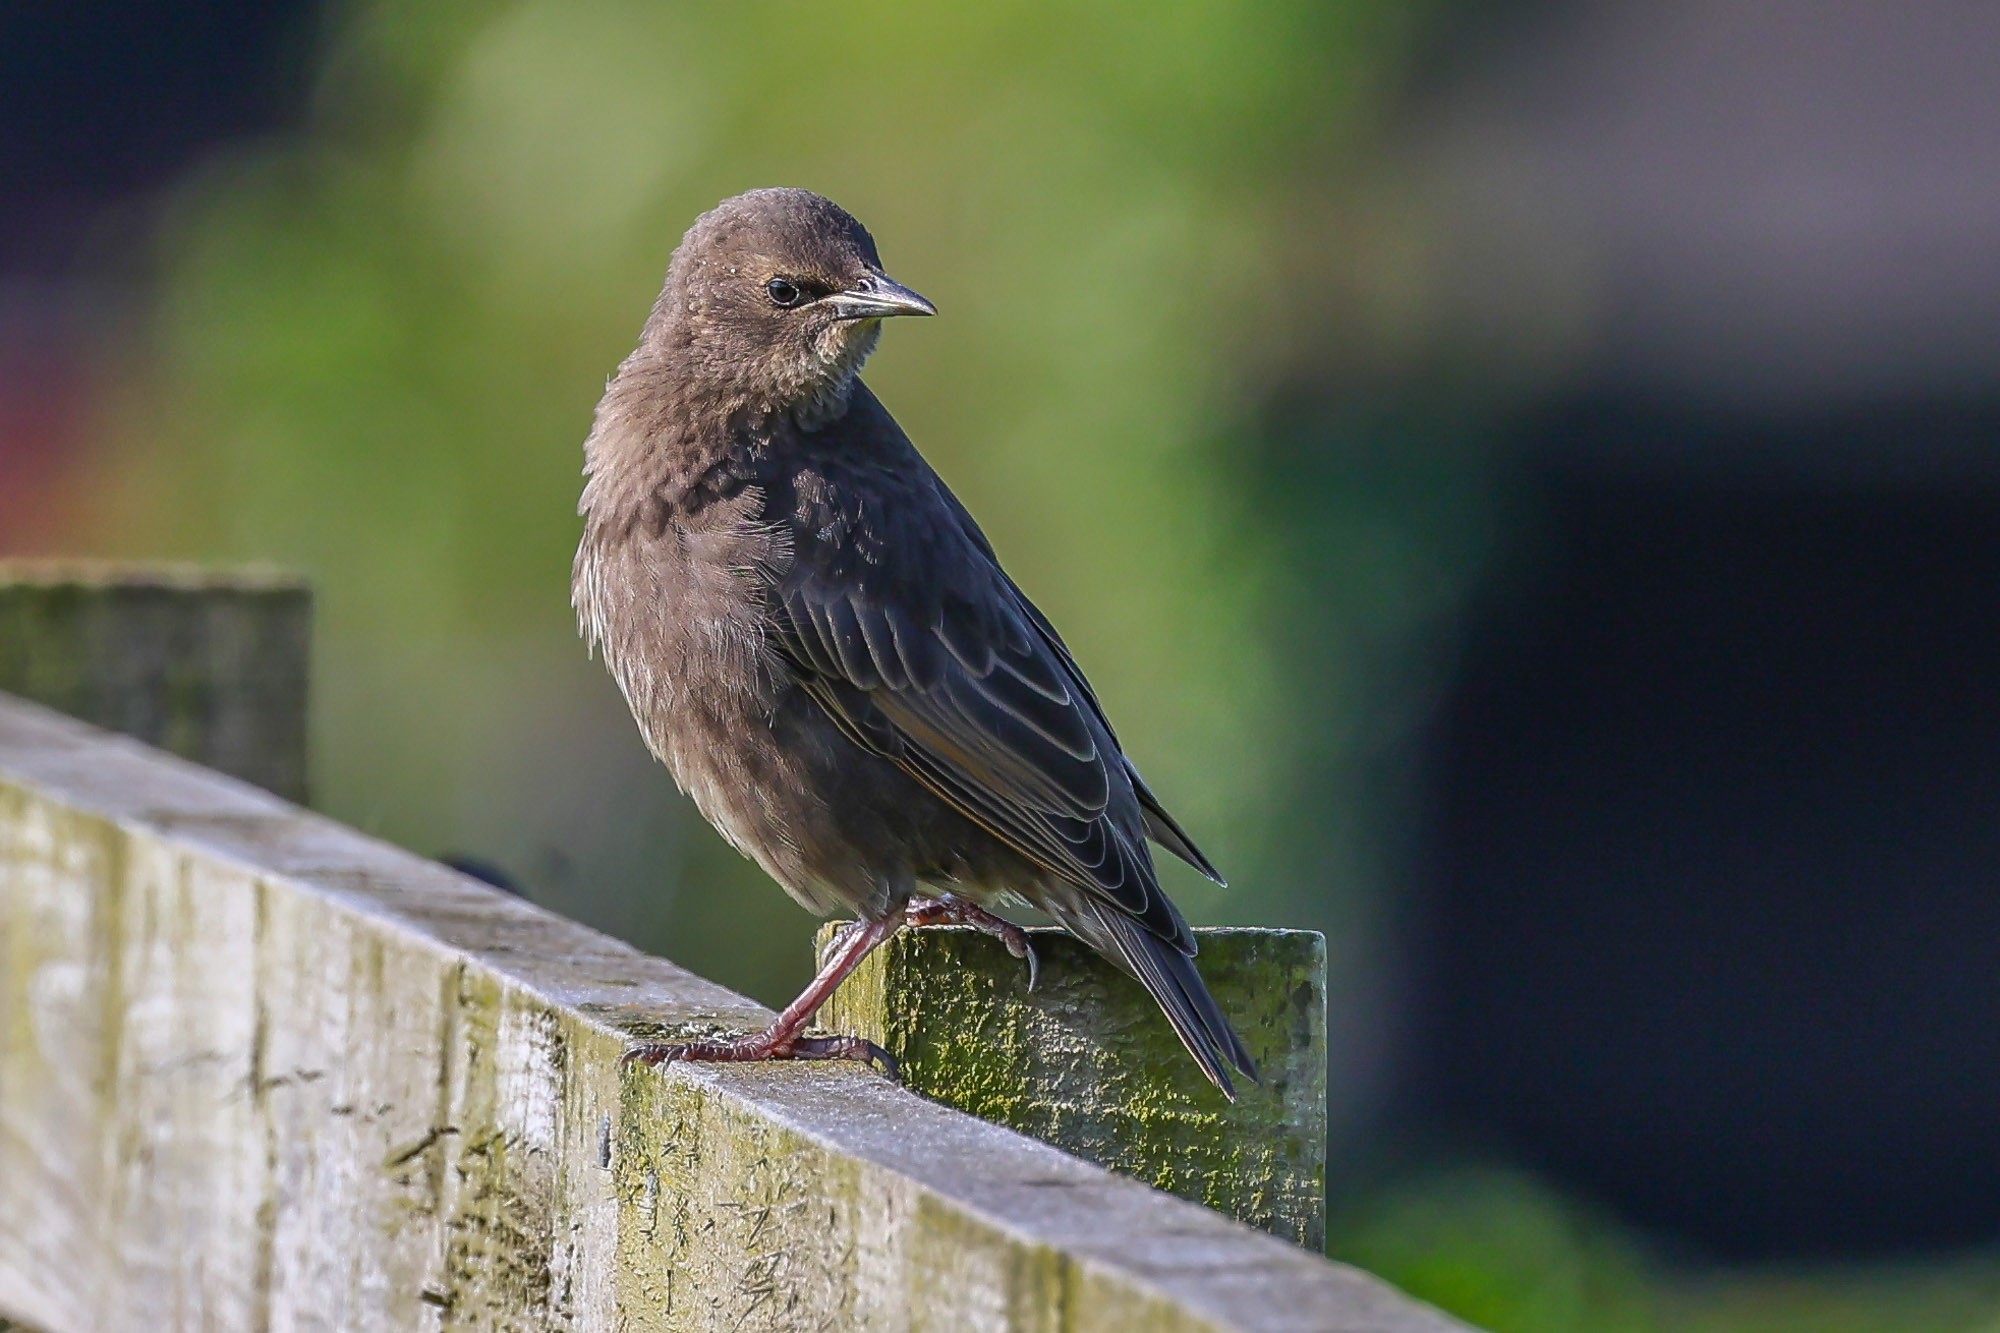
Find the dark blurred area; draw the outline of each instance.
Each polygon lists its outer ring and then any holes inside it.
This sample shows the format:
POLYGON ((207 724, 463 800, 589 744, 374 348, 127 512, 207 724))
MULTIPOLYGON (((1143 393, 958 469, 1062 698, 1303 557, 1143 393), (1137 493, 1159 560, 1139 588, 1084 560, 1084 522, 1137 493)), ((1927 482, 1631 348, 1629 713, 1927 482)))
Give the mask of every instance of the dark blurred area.
POLYGON ((101 0, 71 4, 10 3, 0 7, 0 549, 25 552, 60 543, 77 522, 78 469, 102 429, 100 396, 142 272, 147 199, 224 142, 275 128, 298 113, 313 8, 293 0, 239 0, 189 8, 101 0))
POLYGON ((75 273, 88 237, 105 226, 107 214, 130 208, 139 193, 159 188, 221 142, 272 129, 298 113, 314 8, 294 0, 226 0, 187 8, 139 4, 123 0, 80 0, 65 5, 10 4, 0 11, 0 177, 7 181, 8 205, 0 215, 0 269, 15 283, 28 276, 65 277, 75 273))
POLYGON ((9 6, 0 36, 0 550, 277 559, 321 587, 314 787, 331 814, 415 847, 462 849, 487 877, 770 1000, 804 976, 810 923, 688 815, 576 641, 565 598, 580 442, 605 375, 629 346, 681 228, 716 198, 756 184, 806 184, 848 203, 945 318, 887 338, 870 375, 1076 648, 1146 772, 1231 874, 1227 895, 1174 879, 1191 917, 1324 928, 1333 967, 1334 1250, 1495 1331, 1991 1330, 2000 1318, 2000 974, 2000 210, 2000 11, 1968 0, 1730 6, 1712 0, 1164 5, 1148 11, 1036 3, 917 13, 890 4, 668 7, 637 0, 481 0, 477 3, 9 6))
POLYGON ((1989 442, 2000 437, 2000 412, 1928 402, 1775 418, 1623 404, 1585 404, 1536 420, 1524 435, 1540 515, 1528 575, 1481 607, 1433 741, 1436 813, 1416 937, 1429 959, 1422 995, 1420 1102, 1645 1219, 1732 1256, 1877 1253, 1981 1241, 2000 1229, 2000 1160, 1988 1132, 2000 1092, 2000 994, 1989 963, 2000 932, 2000 824, 1992 817, 2000 788, 2000 492, 1989 442), (1634 466, 1697 437, 1732 464, 1696 469, 1634 466), (1768 459, 1812 458, 1789 474, 1768 459))

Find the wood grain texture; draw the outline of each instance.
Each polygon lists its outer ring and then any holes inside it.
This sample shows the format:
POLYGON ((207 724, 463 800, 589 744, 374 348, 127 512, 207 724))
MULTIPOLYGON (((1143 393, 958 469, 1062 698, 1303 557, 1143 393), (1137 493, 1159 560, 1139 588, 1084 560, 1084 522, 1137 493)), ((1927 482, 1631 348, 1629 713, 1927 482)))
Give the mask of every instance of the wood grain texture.
POLYGON ((897 1058, 905 1086, 934 1100, 1025 1133, 1077 1156, 1317 1250, 1324 1245, 1327 1047, 1324 939, 1317 932, 1228 928, 1197 930, 1201 972, 1263 1073, 1261 1086, 1245 1084, 1233 1105, 1203 1078, 1144 989, 1074 937, 1048 928, 1028 932, 1040 960, 1038 987, 1027 990, 1027 969, 994 939, 969 928, 942 926, 901 931, 866 960, 821 1012, 821 1027, 866 1036, 897 1058))
POLYGON ((263 570, 212 571, 191 565, 0 559, 0 689, 144 741, 300 802, 307 796, 306 703, 310 642, 311 593, 294 577, 263 570))
POLYGON ((52 1333, 131 1330, 560 1329, 1312 1330, 1316 1333, 1441 1333, 1459 1326, 1365 1275, 921 1098, 858 1066, 621 1067, 632 1038, 755 1027, 768 1012, 686 971, 230 780, 30 705, 0 698, 0 1313, 52 1333))

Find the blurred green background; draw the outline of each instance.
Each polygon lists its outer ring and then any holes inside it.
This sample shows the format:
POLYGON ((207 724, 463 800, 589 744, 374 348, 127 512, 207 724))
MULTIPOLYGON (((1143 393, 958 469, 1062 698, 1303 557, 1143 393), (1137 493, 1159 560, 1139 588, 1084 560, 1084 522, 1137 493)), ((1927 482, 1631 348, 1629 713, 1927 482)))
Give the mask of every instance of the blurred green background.
POLYGON ((868 379, 983 524, 1016 578, 1063 630, 1149 778, 1233 880, 1223 892, 1169 866, 1170 887, 1194 920, 1318 927, 1331 941, 1335 1162, 1332 1250, 1497 1333, 2000 1331, 2000 1262, 1977 1250, 1825 1263, 1713 1266, 1699 1249, 1657 1239, 1510 1161, 1503 1146, 1402 1132, 1395 1093, 1413 978, 1396 960, 1422 851, 1425 746, 1481 598, 1538 559, 1509 433, 1528 404, 1647 365, 1725 397, 1739 364, 1669 320, 1619 340, 1620 276, 1582 220, 1563 203, 1593 160, 1571 143, 1494 185, 1490 163, 1521 163, 1522 102, 1465 89, 1536 87, 1511 53, 1569 21, 1615 81, 1621 36, 1561 5, 1379 0, 943 6, 558 0, 406 5, 381 0, 295 14, 268 59, 286 114, 214 143, 84 234, 81 263, 121 293, 88 339, 89 417, 60 466, 17 473, 11 547, 280 563, 309 573, 320 593, 313 743, 316 806, 425 853, 472 855, 506 869, 531 897, 774 1003, 807 975, 811 922, 697 820, 646 754, 602 668, 584 658, 567 601, 582 439, 605 378, 632 344, 682 229, 719 198, 762 184, 799 184, 831 195, 871 227, 891 272, 937 302, 942 319, 888 329, 868 379))

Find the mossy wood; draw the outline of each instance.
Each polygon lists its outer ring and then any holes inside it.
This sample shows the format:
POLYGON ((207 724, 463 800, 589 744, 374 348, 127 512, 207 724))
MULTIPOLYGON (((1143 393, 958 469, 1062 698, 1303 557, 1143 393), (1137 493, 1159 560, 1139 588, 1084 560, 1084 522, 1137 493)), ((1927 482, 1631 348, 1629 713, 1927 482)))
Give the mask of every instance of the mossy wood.
POLYGON ((1315 1249, 1323 1246, 1327 1063, 1324 939, 1317 932, 1228 928, 1198 930, 1200 972, 1245 1040, 1262 1075, 1262 1086, 1242 1081, 1233 1105, 1202 1076, 1143 987, 1067 933, 1051 928, 1028 932, 1040 964, 1036 990, 1027 990, 1027 969, 995 940, 968 927, 905 929, 869 957, 821 1013, 819 1027, 867 1036, 896 1057, 905 1086, 947 1105, 1021 1131, 1085 1159, 1315 1249))
POLYGON ((769 1011, 665 962, 226 778, 19 701, 0 699, 0 1313, 51 1333, 202 1330, 1064 1330, 1291 1330, 1316 1333, 1444 1333, 1459 1326, 1367 1276, 1010 1132, 921 1099, 857 1064, 623 1067, 620 1056, 634 1038, 754 1029, 769 1011))
POLYGON ((294 578, 258 570, 216 572, 182 565, 131 565, 76 561, 0 560, 0 689, 132 736, 301 802, 306 794, 306 704, 311 598, 307 585, 294 578))

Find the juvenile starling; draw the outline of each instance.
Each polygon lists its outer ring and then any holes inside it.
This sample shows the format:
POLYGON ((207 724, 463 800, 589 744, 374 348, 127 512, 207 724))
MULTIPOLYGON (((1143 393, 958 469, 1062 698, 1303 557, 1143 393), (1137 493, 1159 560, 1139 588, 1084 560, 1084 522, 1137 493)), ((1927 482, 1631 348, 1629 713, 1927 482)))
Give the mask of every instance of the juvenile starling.
POLYGON ((810 911, 856 916, 807 990, 762 1034, 637 1049, 643 1060, 867 1057, 867 1042, 802 1033, 836 985, 872 949, 907 922, 959 921, 989 931, 1032 962, 1021 932, 979 905, 1026 900, 1133 975, 1147 988, 1206 1075, 1232 1097, 1230 1066, 1255 1079, 1251 1058, 1196 971, 1194 937, 1158 884, 1148 837, 1219 882, 1221 878, 1126 759, 1093 692, 1053 627, 1005 573, 979 527, 858 375, 887 317, 935 314, 932 303, 886 276, 869 232, 830 200, 799 189, 764 189, 734 197, 699 218, 681 241, 637 346, 605 390, 588 439, 572 597, 585 638, 602 653, 649 745, 712 825, 810 911))

